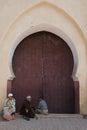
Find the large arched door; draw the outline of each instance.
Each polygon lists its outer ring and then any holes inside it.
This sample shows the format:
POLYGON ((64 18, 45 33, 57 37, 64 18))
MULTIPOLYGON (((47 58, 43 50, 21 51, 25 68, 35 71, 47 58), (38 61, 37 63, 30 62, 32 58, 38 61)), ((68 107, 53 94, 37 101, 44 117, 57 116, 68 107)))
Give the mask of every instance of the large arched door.
POLYGON ((17 111, 19 111, 21 105, 25 97, 30 94, 32 97, 33 102, 37 107, 38 101, 38 97, 42 95, 47 102, 49 110, 49 112, 54 113, 74 113, 75 105, 74 100, 75 102, 74 95, 74 88, 73 81, 71 77, 73 69, 73 56, 71 51, 67 44, 66 44, 64 40, 53 34, 48 32, 39 32, 34 34, 33 34, 24 39, 18 46, 15 51, 13 58, 13 62, 12 63, 15 76, 15 79, 13 80, 12 87, 12 91, 17 101, 17 111))

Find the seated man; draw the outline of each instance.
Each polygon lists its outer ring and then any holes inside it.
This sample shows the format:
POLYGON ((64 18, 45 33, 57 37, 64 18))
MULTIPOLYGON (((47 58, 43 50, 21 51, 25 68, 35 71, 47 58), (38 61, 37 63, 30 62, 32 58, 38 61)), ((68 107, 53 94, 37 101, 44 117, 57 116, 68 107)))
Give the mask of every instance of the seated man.
POLYGON ((5 101, 3 111, 3 118, 6 120, 10 120, 8 121, 13 120, 15 119, 15 115, 16 107, 15 108, 16 101, 13 97, 13 95, 14 94, 10 93, 9 92, 8 97, 5 101))
POLYGON ((29 120, 31 119, 29 118, 34 118, 35 116, 35 108, 32 106, 31 101, 31 96, 27 96, 24 102, 20 111, 20 114, 23 115, 24 119, 29 120))
POLYGON ((42 114, 47 115, 48 113, 48 109, 46 101, 42 99, 44 98, 40 97, 39 96, 39 100, 38 109, 35 111, 39 114, 42 114))

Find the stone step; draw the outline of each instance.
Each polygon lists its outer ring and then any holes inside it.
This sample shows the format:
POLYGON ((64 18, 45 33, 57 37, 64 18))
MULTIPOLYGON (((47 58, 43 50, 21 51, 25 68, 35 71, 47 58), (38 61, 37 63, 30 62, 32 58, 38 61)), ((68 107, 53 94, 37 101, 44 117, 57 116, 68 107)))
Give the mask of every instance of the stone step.
POLYGON ((83 115, 79 114, 50 114, 46 115, 36 115, 40 118, 83 118, 83 115))
MULTIPOLYGON (((83 115, 79 114, 50 114, 46 115, 36 114, 38 118, 83 118, 83 115)), ((21 115, 17 114, 15 115, 18 117, 23 117, 21 115)))

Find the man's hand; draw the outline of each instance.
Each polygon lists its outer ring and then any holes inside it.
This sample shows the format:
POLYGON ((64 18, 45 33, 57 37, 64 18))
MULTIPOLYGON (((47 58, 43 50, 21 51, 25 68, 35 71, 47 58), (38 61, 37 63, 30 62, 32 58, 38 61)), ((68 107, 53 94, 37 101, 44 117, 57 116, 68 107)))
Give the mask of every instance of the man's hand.
POLYGON ((24 110, 28 113, 28 109, 24 110))

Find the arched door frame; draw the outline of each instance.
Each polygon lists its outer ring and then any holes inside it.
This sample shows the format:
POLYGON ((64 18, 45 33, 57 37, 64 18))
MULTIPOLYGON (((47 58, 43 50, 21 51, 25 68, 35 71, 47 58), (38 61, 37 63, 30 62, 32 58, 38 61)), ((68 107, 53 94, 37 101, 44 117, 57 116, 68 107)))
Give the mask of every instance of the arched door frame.
POLYGON ((79 113, 79 84, 78 77, 76 77, 76 73, 78 64, 78 55, 75 47, 72 41, 64 32, 65 31, 60 30, 60 29, 50 25, 45 24, 41 24, 39 25, 38 25, 35 27, 30 28, 27 30, 21 33, 20 36, 17 37, 12 46, 9 57, 9 66, 11 74, 11 76, 8 80, 7 85, 7 93, 11 91, 11 88, 12 84, 11 86, 12 82, 11 84, 12 81, 15 77, 12 66, 12 61, 15 50, 19 43, 26 37, 34 33, 41 31, 47 31, 57 35, 58 36, 63 39, 70 48, 73 56, 74 64, 72 75, 73 81, 74 81, 75 93, 75 112, 78 113, 79 113))
POLYGON ((9 65, 10 71, 12 75, 10 78, 11 79, 13 79, 15 77, 12 67, 12 61, 15 50, 19 43, 26 37, 34 33, 41 31, 47 31, 57 35, 58 36, 64 40, 70 48, 73 55, 74 62, 74 66, 73 70, 72 77, 74 81, 78 81, 78 77, 77 79, 76 74, 78 63, 78 56, 77 51, 72 41, 69 37, 70 36, 68 36, 61 30, 60 29, 53 26, 42 24, 43 25, 38 25, 35 27, 29 29, 20 34, 16 39, 13 44, 10 52, 9 59, 9 65))

